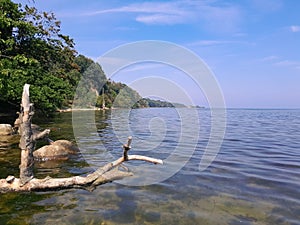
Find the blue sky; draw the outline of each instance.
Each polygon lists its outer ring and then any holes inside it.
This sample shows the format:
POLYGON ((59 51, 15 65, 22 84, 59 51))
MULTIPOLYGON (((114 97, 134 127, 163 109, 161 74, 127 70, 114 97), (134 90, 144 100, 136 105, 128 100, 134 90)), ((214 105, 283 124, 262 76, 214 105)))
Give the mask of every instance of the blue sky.
MULTIPOLYGON (((177 1, 169 1, 89 0, 85 1, 73 0, 55 0, 47 1, 35 0, 34 4, 30 1, 14 1, 33 5, 40 10, 54 12, 62 24, 62 32, 72 37, 76 44, 77 51, 82 54, 95 59, 112 49, 127 43, 146 40, 160 40, 175 43, 192 51, 200 57, 209 67, 213 72, 223 92, 227 107, 258 108, 300 108, 300 1, 294 0, 261 0, 223 1, 214 0, 200 1, 187 0, 177 1)), ((132 66, 117 74, 113 79, 127 83, 142 92, 144 86, 134 86, 134 82, 140 77, 153 76, 159 76, 171 79, 182 86, 195 104, 206 105, 205 98, 205 93, 201 93, 190 81, 168 67, 162 68, 156 65, 143 64, 132 66)), ((178 95, 177 101, 182 101, 178 95)))

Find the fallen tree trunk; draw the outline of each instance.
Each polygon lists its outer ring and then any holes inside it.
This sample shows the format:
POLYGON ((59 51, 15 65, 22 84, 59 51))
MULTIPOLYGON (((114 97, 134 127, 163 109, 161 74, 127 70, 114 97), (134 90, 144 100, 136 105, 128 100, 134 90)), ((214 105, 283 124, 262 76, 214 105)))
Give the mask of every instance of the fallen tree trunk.
POLYGON ((31 120, 34 113, 32 105, 29 100, 29 85, 25 83, 22 97, 22 101, 20 119, 20 129, 21 137, 20 141, 21 155, 20 174, 20 178, 16 178, 13 176, 9 176, 5 179, 0 179, 0 193, 9 192, 38 191, 73 188, 83 188, 91 190, 96 186, 132 175, 130 172, 118 170, 118 166, 122 164, 124 161, 135 160, 140 160, 156 164, 163 164, 162 160, 139 155, 128 155, 132 138, 128 137, 128 143, 123 146, 123 156, 120 158, 101 167, 94 172, 86 176, 76 176, 65 178, 55 178, 47 177, 43 179, 38 179, 34 178, 33 170, 34 162, 33 152, 35 147, 35 141, 45 137, 49 134, 50 130, 45 130, 33 136, 31 126, 31 120))

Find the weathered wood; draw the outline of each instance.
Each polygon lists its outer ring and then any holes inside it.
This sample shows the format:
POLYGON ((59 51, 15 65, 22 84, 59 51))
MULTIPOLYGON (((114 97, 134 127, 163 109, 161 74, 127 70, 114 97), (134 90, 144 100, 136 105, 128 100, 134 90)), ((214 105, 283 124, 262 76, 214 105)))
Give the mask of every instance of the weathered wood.
POLYGON ((29 89, 30 85, 25 83, 23 90, 21 108, 21 112, 19 116, 19 131, 21 136, 19 146, 21 149, 20 177, 20 185, 24 185, 31 180, 34 176, 33 172, 34 164, 34 158, 33 153, 35 146, 35 141, 47 137, 50 132, 49 128, 41 132, 37 132, 33 133, 31 121, 34 114, 33 108, 33 104, 30 103, 29 93, 29 89))
POLYGON ((124 144, 123 147, 123 155, 124 161, 128 161, 128 152, 131 148, 131 146, 130 146, 132 141, 132 137, 131 136, 129 137, 128 138, 127 144, 124 144))
POLYGON ((35 141, 39 139, 44 138, 49 134, 50 130, 46 130, 42 132, 33 135, 31 125, 31 120, 34 113, 33 108, 29 100, 29 84, 24 85, 22 100, 20 119, 20 132, 21 136, 19 145, 21 150, 20 178, 16 178, 13 176, 9 176, 5 179, 0 179, 0 193, 9 192, 36 191, 40 191, 71 188, 83 188, 91 190, 96 186, 132 175, 129 171, 119 171, 118 168, 123 162, 133 160, 140 160, 156 164, 163 164, 162 160, 139 155, 128 155, 132 139, 132 137, 129 137, 127 143, 123 145, 123 157, 122 157, 101 167, 94 172, 86 176, 76 176, 65 178, 55 178, 47 177, 43 179, 38 179, 34 178, 33 170, 34 162, 33 151, 35 147, 35 141))
POLYGON ((23 90, 21 108, 21 114, 20 118, 21 122, 20 127, 20 135, 21 135, 19 147, 21 148, 21 153, 20 176, 20 183, 23 185, 33 178, 33 169, 34 163, 33 152, 35 144, 35 142, 32 137, 31 123, 31 119, 33 115, 32 107, 29 100, 29 86, 31 85, 25 84, 23 90))
MULTIPOLYGON (((53 190, 60 189, 81 188, 85 188, 94 187, 98 185, 104 184, 109 182, 129 176, 134 175, 129 172, 125 172, 117 170, 117 167, 124 162, 124 158, 122 157, 101 167, 94 172, 86 176, 76 176, 65 178, 55 178, 47 177, 43 179, 38 179, 34 178, 30 180, 24 185, 21 180, 17 178, 13 178, 9 176, 8 178, 0 180, 0 193, 11 192, 20 192, 53 190)), ((140 160, 152 163, 159 164, 163 164, 163 161, 158 159, 137 155, 129 155, 127 160, 140 160)))
POLYGON ((33 136, 33 140, 35 141, 46 138, 46 136, 47 138, 50 132, 50 129, 45 129, 44 131, 36 133, 33 133, 32 138, 33 136))

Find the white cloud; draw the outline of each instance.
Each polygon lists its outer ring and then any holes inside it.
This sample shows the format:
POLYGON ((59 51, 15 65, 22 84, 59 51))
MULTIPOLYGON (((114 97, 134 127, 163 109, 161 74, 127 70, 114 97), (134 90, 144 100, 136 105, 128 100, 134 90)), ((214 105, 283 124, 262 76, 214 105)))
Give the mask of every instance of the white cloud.
POLYGON ((295 32, 300 32, 300 26, 293 25, 289 27, 290 29, 290 31, 295 32))
POLYGON ((85 16, 93 16, 111 13, 132 13, 134 18, 138 22, 150 25, 169 25, 187 23, 193 23, 201 25, 216 32, 223 31, 235 31, 241 17, 241 11, 236 5, 223 4, 219 4, 215 1, 196 1, 185 0, 181 1, 157 2, 151 2, 135 3, 125 6, 86 13, 85 16))
POLYGON ((150 25, 159 24, 164 24, 168 25, 184 23, 185 21, 183 20, 185 19, 180 16, 176 15, 158 14, 153 14, 149 15, 141 15, 136 17, 136 21, 150 25))
POLYGON ((184 14, 184 9, 179 9, 181 8, 176 5, 179 5, 175 2, 146 2, 142 3, 136 3, 125 6, 122 7, 109 9, 96 11, 87 13, 85 15, 93 16, 94 15, 110 13, 145 13, 154 14, 175 15, 179 15, 184 14))
POLYGON ((231 43, 230 41, 214 40, 202 40, 188 44, 191 46, 212 46, 226 44, 231 43))
POLYGON ((246 41, 237 41, 233 40, 235 41, 225 40, 201 40, 187 44, 189 46, 215 46, 220 45, 237 44, 248 44, 252 45, 255 43, 251 43, 246 41))

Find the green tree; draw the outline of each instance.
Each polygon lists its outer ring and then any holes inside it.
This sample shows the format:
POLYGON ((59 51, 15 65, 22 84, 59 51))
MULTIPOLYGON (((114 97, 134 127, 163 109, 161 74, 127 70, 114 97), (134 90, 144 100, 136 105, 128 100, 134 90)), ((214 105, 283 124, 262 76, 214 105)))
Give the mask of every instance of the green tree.
POLYGON ((25 83, 30 83, 32 89, 31 94, 32 100, 36 107, 47 112, 51 112, 67 103, 73 96, 73 90, 80 78, 78 67, 74 62, 76 51, 75 53, 73 40, 60 32, 60 23, 52 13, 38 12, 36 8, 26 6, 24 7, 9 0, 0 0, 0 100, 5 102, 9 101, 15 104, 19 104, 22 92, 22 88, 25 83))
POLYGON ((74 99, 73 106, 77 108, 90 108, 98 105, 99 101, 98 102, 97 98, 102 91, 106 84, 107 80, 106 76, 100 65, 85 57, 85 56, 80 55, 74 59, 79 68, 79 70, 82 76, 76 90, 76 95, 74 99))

